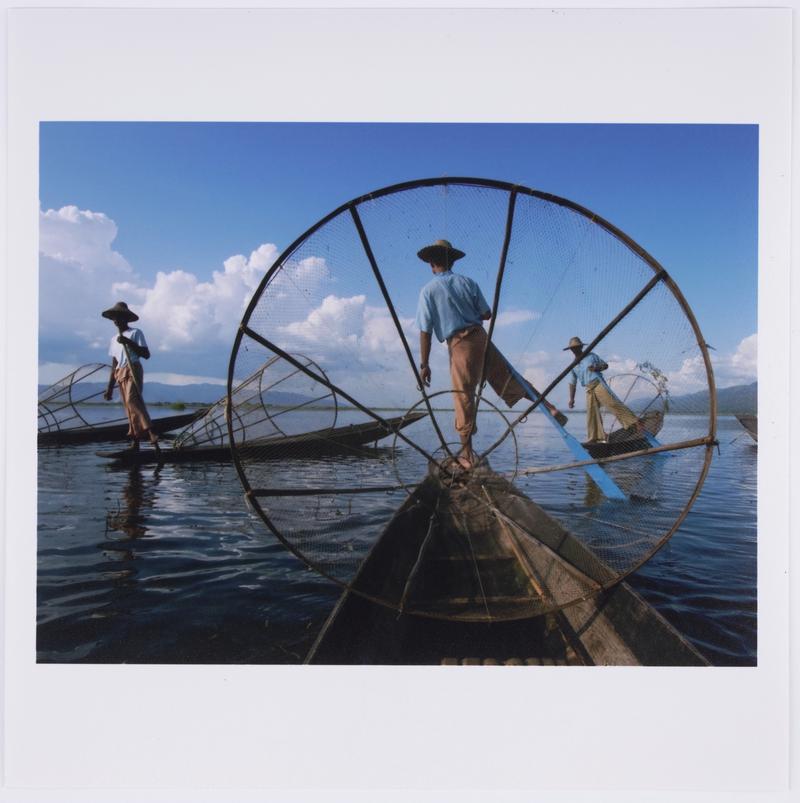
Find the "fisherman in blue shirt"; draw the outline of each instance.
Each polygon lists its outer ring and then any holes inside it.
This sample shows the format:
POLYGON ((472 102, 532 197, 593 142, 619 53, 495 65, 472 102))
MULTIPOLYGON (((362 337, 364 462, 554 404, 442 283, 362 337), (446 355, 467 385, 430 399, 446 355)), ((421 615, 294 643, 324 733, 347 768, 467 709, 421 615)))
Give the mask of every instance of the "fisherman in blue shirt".
POLYGON ((615 396, 603 377, 602 372, 608 369, 608 364, 594 353, 583 354, 584 343, 577 337, 572 337, 564 350, 571 350, 576 357, 581 357, 580 362, 572 369, 569 385, 569 408, 573 410, 576 387, 579 380, 586 392, 587 434, 589 443, 605 442, 607 439, 602 420, 601 408, 605 407, 611 411, 624 428, 631 428, 640 433, 644 430, 644 425, 636 415, 615 396))
MULTIPOLYGON (((486 351, 486 380, 510 408, 523 397, 531 398, 530 393, 514 370, 493 344, 489 344, 482 322, 491 318, 490 308, 476 282, 466 276, 451 272, 452 263, 466 256, 464 252, 455 248, 445 239, 419 250, 418 257, 432 267, 433 279, 420 291, 416 319, 420 334, 420 375, 425 385, 430 385, 431 375, 429 360, 433 333, 440 342, 447 341, 455 411, 455 428, 463 445, 457 459, 462 467, 469 468, 474 464, 475 456, 472 450, 472 436, 477 430, 474 393, 479 380, 486 351)), ((567 418, 545 400, 546 406, 563 426, 567 418)))

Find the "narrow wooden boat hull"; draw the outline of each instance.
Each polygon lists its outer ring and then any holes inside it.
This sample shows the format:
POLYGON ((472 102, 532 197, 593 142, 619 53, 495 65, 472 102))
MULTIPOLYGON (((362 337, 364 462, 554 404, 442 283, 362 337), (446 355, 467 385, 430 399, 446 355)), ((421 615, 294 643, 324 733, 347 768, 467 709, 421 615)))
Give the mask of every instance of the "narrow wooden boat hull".
MULTIPOLYGON (((128 425, 126 420, 122 423, 59 430, 43 431, 38 432, 38 446, 85 444, 89 443, 123 441, 127 439, 128 425)), ((179 415, 161 417, 152 419, 152 429, 156 434, 161 435, 185 427, 198 417, 206 414, 207 408, 203 408, 179 415)))
MULTIPOLYGON (((592 458, 598 459, 646 449, 650 448, 652 444, 643 436, 631 431, 623 429, 611 432, 606 443, 588 442, 582 444, 592 458)), ((654 437, 659 433, 663 425, 663 413, 659 411, 652 411, 643 416, 644 427, 650 435, 654 437)))
POLYGON ((708 665, 703 656, 660 615, 624 582, 606 591, 598 590, 614 573, 585 546, 515 488, 487 470, 478 485, 487 489, 488 515, 464 508, 465 497, 444 498, 435 478, 429 475, 398 511, 360 567, 351 589, 345 590, 305 660, 310 664, 337 664, 676 665, 708 665), (460 509, 467 523, 471 555, 464 554, 462 533, 451 531, 460 509), (531 616, 538 602, 550 611, 531 616), (428 524, 435 505, 436 529, 428 524), (574 602, 559 608, 559 599, 574 602))
MULTIPOLYGON (((237 454, 243 459, 262 460, 313 457, 350 453, 353 448, 363 447, 387 437, 386 429, 376 421, 363 424, 356 424, 310 432, 295 436, 257 440, 237 446, 237 454)), ((152 448, 143 448, 135 451, 125 450, 97 452, 97 455, 123 465, 138 465, 162 463, 209 462, 232 462, 232 453, 229 445, 179 449, 163 447, 159 456, 152 448)), ((387 423, 393 428, 402 428, 424 417, 427 413, 415 413, 408 416, 388 419, 387 423)))

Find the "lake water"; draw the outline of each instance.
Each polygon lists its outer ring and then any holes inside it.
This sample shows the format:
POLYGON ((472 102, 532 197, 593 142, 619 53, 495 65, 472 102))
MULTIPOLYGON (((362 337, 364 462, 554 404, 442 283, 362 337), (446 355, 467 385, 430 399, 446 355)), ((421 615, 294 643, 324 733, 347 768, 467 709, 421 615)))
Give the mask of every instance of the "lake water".
MULTIPOLYGON (((307 567, 284 547, 245 505, 241 485, 232 464, 193 463, 118 470, 94 454, 105 444, 39 449, 37 648, 40 662, 217 663, 295 663, 301 661, 341 592, 340 586, 307 567)), ((722 416, 718 423, 719 453, 715 455, 702 492, 679 529, 656 554, 627 580, 716 665, 756 664, 756 446, 734 417, 722 416)), ((630 502, 607 503, 580 468, 516 478, 523 491, 623 569, 658 535, 666 533, 691 494, 701 463, 702 449, 691 449, 661 457, 619 463, 608 471, 630 496, 630 502), (614 533, 624 533, 623 545, 610 541, 614 533)), ((273 502, 270 515, 290 542, 332 575, 346 578, 406 493, 361 496, 342 513, 308 501, 273 502)), ((417 482, 425 470, 425 459, 402 443, 393 459, 385 449, 373 459, 331 458, 324 461, 283 461, 251 470, 262 487, 373 482, 378 485, 417 482)), ((503 472, 571 462, 572 457, 542 416, 534 414, 490 458, 493 468, 503 472)), ((695 416, 668 416, 660 441, 673 442, 702 434, 703 419, 695 416)), ((500 418, 489 413, 481 417, 478 447, 489 445, 502 430, 500 418)), ((409 437, 433 451, 437 437, 425 420, 406 429, 409 437)), ((568 427, 580 437, 584 416, 575 411, 568 427)), ((364 416, 340 410, 338 425, 364 416)), ((311 410, 299 428, 313 429, 315 413, 311 410)))

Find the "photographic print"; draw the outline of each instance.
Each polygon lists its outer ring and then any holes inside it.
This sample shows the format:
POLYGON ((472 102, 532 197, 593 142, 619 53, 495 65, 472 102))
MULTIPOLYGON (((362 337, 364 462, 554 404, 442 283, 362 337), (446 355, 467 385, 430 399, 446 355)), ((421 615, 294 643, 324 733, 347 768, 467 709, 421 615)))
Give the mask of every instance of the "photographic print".
POLYGON ((709 124, 48 122, 40 123, 37 614, 36 661, 46 664, 291 664, 547 666, 756 666, 757 339, 759 130, 757 125, 709 124))

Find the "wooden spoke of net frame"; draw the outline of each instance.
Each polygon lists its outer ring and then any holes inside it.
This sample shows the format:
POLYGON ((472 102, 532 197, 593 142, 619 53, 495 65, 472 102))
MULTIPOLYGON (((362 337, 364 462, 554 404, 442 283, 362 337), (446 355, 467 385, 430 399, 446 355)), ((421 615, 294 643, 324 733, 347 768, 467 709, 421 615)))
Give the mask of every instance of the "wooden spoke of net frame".
MULTIPOLYGON (((276 413, 270 415, 264 394, 283 382, 300 373, 299 369, 296 370, 269 385, 263 389, 261 385, 261 378, 259 378, 259 386, 257 394, 266 417, 281 435, 287 435, 275 420, 281 416, 296 411, 327 398, 333 396, 333 421, 328 428, 334 428, 338 415, 338 405, 335 393, 323 394, 288 408, 283 409, 276 413)), ((308 357, 303 357, 306 361, 306 367, 313 366, 316 371, 327 380, 327 376, 320 366, 308 357)))
MULTIPOLYGON (((307 368, 278 346, 251 329, 243 323, 238 330, 234 348, 237 349, 242 337, 246 335, 256 342, 275 353, 313 379, 336 393, 383 426, 387 435, 394 433, 402 440, 422 455, 429 461, 439 466, 439 462, 429 453, 384 419, 368 406, 363 404, 338 386, 307 368)), ((231 426, 230 405, 227 406, 226 413, 230 435, 231 426)), ((233 367, 232 362, 229 368, 229 375, 233 367)))
POLYGON ((449 454, 449 447, 440 428, 420 374, 413 355, 380 271, 370 244, 355 204, 350 206, 350 213, 357 230, 361 242, 370 265, 407 356, 419 390, 422 396, 433 426, 440 441, 442 448, 449 454))
POLYGON ((634 297, 601 331, 585 348, 580 356, 574 358, 539 395, 539 397, 510 424, 508 430, 484 452, 480 456, 481 460, 485 458, 501 445, 511 430, 524 421, 532 411, 545 401, 547 396, 569 373, 581 360, 585 354, 590 353, 646 296, 666 275, 666 271, 661 268, 634 297))
POLYGON ((489 354, 492 346, 492 338, 495 326, 501 291, 512 231, 517 194, 517 190, 513 189, 509 196, 506 223, 503 242, 496 280, 488 332, 484 345, 478 391, 475 402, 472 424, 476 424, 478 411, 486 381, 486 373, 489 354))
MULTIPOLYGON (((238 422, 236 426, 232 427, 232 434, 238 434, 246 432, 248 426, 253 426, 253 422, 242 417, 236 408, 258 399, 258 407, 263 412, 265 419, 270 421, 280 435, 285 437, 287 435, 274 420, 280 416, 300 409, 328 397, 328 393, 303 402, 274 414, 270 415, 264 394, 301 372, 299 368, 280 378, 265 387, 261 384, 267 369, 282 358, 276 354, 232 389, 231 394, 249 393, 242 398, 237 398, 236 403, 231 406, 238 422)), ((306 366, 311 365, 327 380, 327 375, 314 361, 303 355, 297 355, 306 361, 306 366)), ((334 401, 334 422, 331 427, 335 425, 338 414, 338 407, 335 394, 332 394, 334 401)), ((227 404, 227 397, 215 405, 223 412, 227 404)))
MULTIPOLYGON (((486 187, 510 192, 517 189, 520 193, 570 209, 602 227, 647 262, 656 274, 639 295, 643 296, 661 280, 668 286, 689 320, 703 355, 710 390, 709 434, 704 463, 693 494, 671 528, 658 543, 639 563, 613 581, 617 583, 648 560, 669 538, 681 524, 699 493, 709 468, 716 429, 716 397, 713 375, 708 350, 694 315, 680 291, 666 272, 648 253, 613 225, 580 205, 555 195, 493 180, 457 177, 418 180, 390 186, 364 195, 343 205, 320 220, 292 243, 263 279, 262 284, 251 300, 235 340, 229 366, 228 387, 230 395, 235 358, 242 338, 246 333, 268 348, 273 346, 246 326, 259 300, 264 286, 300 244, 320 228, 346 210, 363 202, 399 192, 424 187, 457 185, 486 187)), ((307 565, 311 565, 307 558, 283 536, 259 504, 255 496, 250 501, 268 527, 287 548, 307 565)), ((537 400, 519 419, 530 413, 574 366, 570 366, 537 400)), ((346 394, 342 395, 371 417, 385 425, 382 419, 346 394)), ((234 462, 245 489, 250 487, 238 460, 234 454, 234 462)), ((356 592, 376 603, 391 608, 395 607, 381 599, 368 594, 356 592)), ((595 345, 617 324, 616 320, 590 344, 595 345)), ((400 433, 394 433, 424 455, 423 450, 400 433)), ((342 582, 325 570, 315 567, 321 574, 338 583, 342 582)), ((628 305, 631 309, 642 299, 636 298, 628 305)), ((618 317, 620 321, 629 310, 624 309, 618 317)), ((427 504, 418 499, 414 504, 427 504)), ((576 600, 567 605, 577 604, 582 600, 576 600)), ((435 615, 430 618, 447 618, 435 615)), ((230 413, 227 423, 230 429, 230 413)))
MULTIPOLYGON (((707 345, 703 337, 694 313, 680 290, 663 266, 643 248, 615 226, 598 215, 579 205, 560 197, 534 191, 526 191, 531 195, 573 210, 599 225, 642 259, 654 271, 654 276, 642 289, 595 338, 584 351, 589 353, 660 281, 666 285, 689 321, 702 355, 709 388, 710 407, 709 412, 709 438, 715 439, 716 431, 717 399, 713 371, 707 345)), ((576 358, 545 390, 533 404, 512 423, 510 427, 515 427, 535 409, 580 360, 576 358)), ((484 457, 500 445, 508 433, 506 433, 480 457, 484 457)), ((705 471, 699 481, 698 490, 705 476, 705 471)))
MULTIPOLYGON (((592 592, 565 603, 556 603, 537 611, 536 616, 565 609, 582 602, 598 593, 611 589, 636 571, 656 554, 669 540, 683 522, 699 494, 709 469, 716 440, 710 436, 676 445, 682 448, 705 446, 704 460, 700 475, 693 491, 680 513, 669 529, 653 544, 651 549, 624 571, 605 581, 593 580, 563 557, 552 552, 551 548, 542 542, 522 524, 506 513, 498 509, 491 498, 486 499, 473 491, 469 491, 471 497, 478 503, 483 505, 494 515, 508 525, 516 529, 522 537, 532 539, 546 551, 552 553, 566 571, 572 572, 592 584, 592 592)), ((615 459, 632 457, 634 455, 624 455, 595 462, 611 462, 615 459)), ((642 450, 648 453, 665 452, 669 447, 658 449, 642 450)), ((523 469, 519 474, 525 474, 523 469)))

